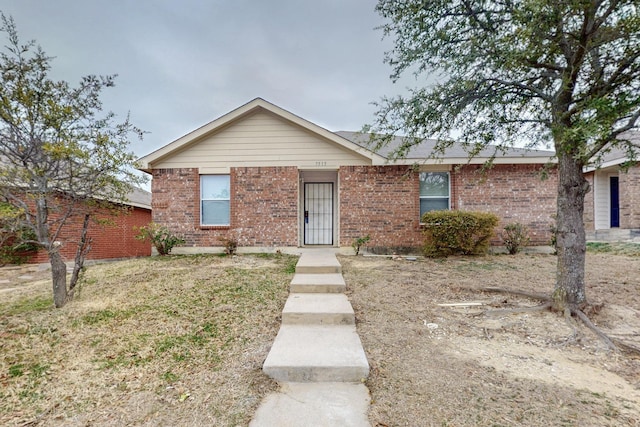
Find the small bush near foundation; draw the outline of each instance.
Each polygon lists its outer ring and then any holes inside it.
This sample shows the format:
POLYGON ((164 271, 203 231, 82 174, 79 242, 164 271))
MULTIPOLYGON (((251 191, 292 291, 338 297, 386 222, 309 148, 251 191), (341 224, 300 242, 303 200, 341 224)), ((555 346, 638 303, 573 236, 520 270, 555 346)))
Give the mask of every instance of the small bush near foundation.
POLYGON ((453 211, 432 211, 422 215, 422 221, 425 225, 424 233, 425 237, 424 254, 429 257, 444 257, 455 254, 476 255, 487 253, 494 230, 498 222, 498 217, 494 214, 479 212, 453 211))
POLYGON ((139 240, 150 240, 160 255, 168 255, 174 247, 185 243, 185 240, 175 235, 166 227, 153 222, 152 222, 145 226, 137 228, 139 234, 134 237, 139 240))
POLYGON ((521 249, 529 244, 530 240, 529 233, 527 227, 520 223, 513 223, 505 225, 502 235, 502 239, 509 254, 514 255, 521 251, 521 249))
POLYGON ((551 237, 549 245, 552 247, 554 256, 555 255, 557 255, 557 238, 558 230, 556 221, 556 217, 554 214, 552 217, 553 221, 549 227, 549 231, 551 235, 551 237))
POLYGON ((365 246, 370 240, 371 239, 370 235, 366 235, 368 236, 358 238, 353 241, 352 246, 355 252, 355 256, 359 255, 361 248, 365 246))
POLYGON ((218 240, 223 244, 225 254, 229 255, 233 255, 236 253, 238 245, 238 239, 234 237, 230 236, 231 237, 223 237, 218 240))

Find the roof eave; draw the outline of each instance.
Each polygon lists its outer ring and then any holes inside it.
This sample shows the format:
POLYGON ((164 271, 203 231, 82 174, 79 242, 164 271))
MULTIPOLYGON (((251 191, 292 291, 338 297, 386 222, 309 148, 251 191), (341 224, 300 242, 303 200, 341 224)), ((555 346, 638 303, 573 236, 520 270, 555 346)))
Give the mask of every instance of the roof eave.
POLYGON ((602 169, 614 166, 618 166, 628 161, 629 159, 625 157, 622 157, 614 159, 602 163, 598 165, 589 165, 584 167, 583 170, 584 173, 592 172, 599 169, 602 169))
POLYGON ((471 164, 475 165, 479 164, 483 164, 491 160, 493 164, 539 164, 556 163, 557 160, 549 156, 530 156, 528 157, 523 156, 519 157, 497 157, 492 159, 485 157, 475 157, 471 158, 465 157, 426 158, 406 158, 402 159, 388 160, 387 164, 406 165, 420 164, 431 165, 448 165, 471 164))

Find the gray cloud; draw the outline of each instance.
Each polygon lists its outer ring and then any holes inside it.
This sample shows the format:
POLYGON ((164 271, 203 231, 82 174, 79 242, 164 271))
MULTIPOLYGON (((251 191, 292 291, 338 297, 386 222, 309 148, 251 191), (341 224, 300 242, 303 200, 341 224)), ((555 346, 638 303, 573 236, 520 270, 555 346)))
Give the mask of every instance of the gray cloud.
POLYGON ((52 77, 73 83, 86 74, 118 74, 116 87, 104 92, 105 107, 122 117, 130 111, 133 122, 149 133, 143 142, 135 142, 131 148, 141 156, 257 97, 262 97, 300 116, 331 130, 356 130, 373 119, 371 102, 400 91, 389 80, 390 69, 383 61, 384 52, 390 48, 390 40, 381 41, 381 32, 373 29, 382 23, 374 10, 375 0, 331 0, 301 1, 297 0, 171 1, 150 0, 72 1, 5 0, 0 8, 5 14, 14 16, 22 40, 35 39, 49 55, 54 57, 52 77))

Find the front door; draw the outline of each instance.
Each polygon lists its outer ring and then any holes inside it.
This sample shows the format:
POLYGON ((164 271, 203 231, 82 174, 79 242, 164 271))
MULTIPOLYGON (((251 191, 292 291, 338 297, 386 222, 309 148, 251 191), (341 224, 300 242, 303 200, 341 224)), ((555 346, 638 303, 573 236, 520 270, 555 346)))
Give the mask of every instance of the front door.
POLYGON ((304 183, 304 245, 333 245, 333 183, 304 183))
POLYGON ((611 176, 610 179, 610 227, 614 228, 620 226, 620 222, 619 209, 620 211, 619 202, 619 178, 616 176, 611 176))

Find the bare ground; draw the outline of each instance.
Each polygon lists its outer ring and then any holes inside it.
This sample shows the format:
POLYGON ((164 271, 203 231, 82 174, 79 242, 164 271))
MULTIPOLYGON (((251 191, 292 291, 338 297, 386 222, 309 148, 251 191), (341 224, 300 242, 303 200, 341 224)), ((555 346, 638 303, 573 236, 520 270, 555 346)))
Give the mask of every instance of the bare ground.
MULTIPOLYGON (((637 355, 610 352, 596 335, 574 319, 567 320, 548 311, 511 313, 507 310, 536 306, 539 302, 526 298, 479 291, 489 286, 551 295, 555 273, 555 257, 551 255, 504 255, 473 258, 450 258, 446 260, 395 260, 367 257, 340 257, 352 304, 356 311, 359 332, 372 369, 368 384, 372 397, 370 420, 374 426, 640 426, 640 360, 637 355), (443 306, 438 304, 459 304, 471 302, 483 305, 443 306)), ((605 333, 640 348, 640 257, 608 254, 588 254, 587 294, 591 301, 606 303, 600 313, 591 317, 605 333)))
MULTIPOLYGON (((262 397, 276 387, 259 369, 279 326, 279 318, 291 276, 291 258, 239 257, 186 257, 133 260, 89 267, 80 296, 61 310, 51 309, 49 273, 28 269, 0 269, 0 425, 25 426, 207 425, 246 426, 262 397)), ((370 419, 372 426, 640 426, 640 359, 634 354, 609 352, 594 334, 578 322, 547 312, 506 313, 499 310, 536 306, 537 300, 480 291, 483 287, 494 286, 549 294, 553 287, 556 257, 549 255, 507 255, 467 258, 396 260, 379 257, 339 257, 358 322, 358 330, 372 368, 367 384, 372 396, 370 419), (483 305, 441 306, 473 302, 483 305)), ((593 302, 605 302, 604 308, 591 318, 604 332, 640 348, 640 257, 636 255, 588 253, 587 294, 593 302)))

